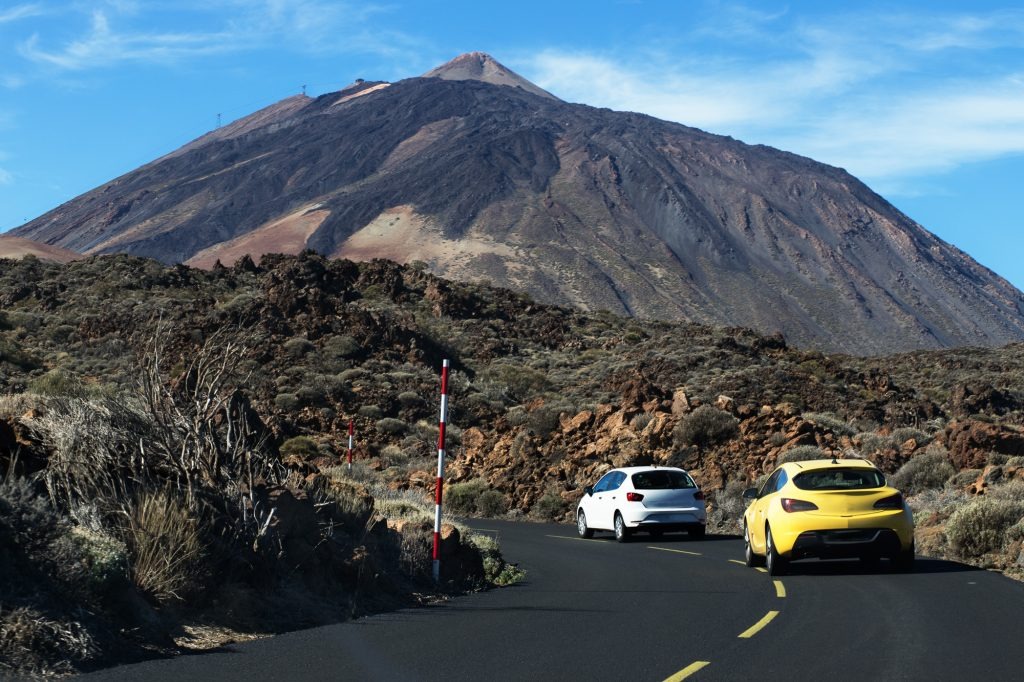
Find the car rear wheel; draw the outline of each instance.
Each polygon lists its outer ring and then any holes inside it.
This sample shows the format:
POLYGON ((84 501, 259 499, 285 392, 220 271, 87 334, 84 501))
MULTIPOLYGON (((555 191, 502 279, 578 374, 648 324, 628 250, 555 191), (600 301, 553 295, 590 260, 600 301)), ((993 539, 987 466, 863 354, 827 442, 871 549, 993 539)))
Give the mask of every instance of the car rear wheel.
POLYGON ((910 572, 914 569, 915 555, 915 544, 912 542, 910 549, 906 551, 901 552, 892 558, 893 567, 897 570, 903 572, 910 572))
POLYGON ((769 575, 774 576, 779 576, 784 574, 786 570, 788 562, 778 551, 773 541, 770 526, 766 526, 766 565, 769 575))
POLYGON ((578 513, 577 524, 578 533, 581 538, 590 539, 593 535, 593 530, 588 527, 586 516, 584 512, 581 509, 578 513))
POLYGON ((745 523, 744 525, 744 544, 745 562, 748 567, 758 567, 762 565, 764 561, 764 558, 754 553, 750 541, 749 532, 745 523))
POLYGON ((621 543, 629 542, 632 531, 626 526, 622 517, 617 511, 614 518, 614 531, 616 540, 621 543))

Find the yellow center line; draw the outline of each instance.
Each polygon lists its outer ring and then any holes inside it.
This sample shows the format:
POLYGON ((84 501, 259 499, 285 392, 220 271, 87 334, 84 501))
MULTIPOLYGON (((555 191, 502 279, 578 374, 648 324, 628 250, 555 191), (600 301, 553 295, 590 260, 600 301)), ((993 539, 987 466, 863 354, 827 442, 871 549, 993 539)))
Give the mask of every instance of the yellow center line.
POLYGON ((756 634, 775 618, 779 613, 779 611, 773 611, 768 612, 762 619, 738 636, 740 638, 751 638, 756 634))
POLYGON ((649 549, 653 549, 663 551, 678 553, 696 556, 702 556, 702 554, 697 552, 667 548, 652 546, 648 546, 649 549))
POLYGON ((774 583, 777 595, 778 598, 782 598, 786 597, 786 590, 784 584, 779 580, 774 580, 774 583))
POLYGON ((710 664, 708 661, 695 661, 685 668, 679 671, 665 680, 664 682, 679 682, 685 679, 710 664))
POLYGON ((730 559, 729 562, 734 563, 741 565, 746 565, 744 561, 737 560, 733 559, 730 559))
POLYGON ((685 679, 705 666, 710 666, 711 664, 710 660, 694 660, 694 662, 671 677, 666 678, 665 682, 678 682, 685 679))
POLYGON ((763 573, 767 573, 767 569, 763 567, 757 567, 756 570, 763 573))

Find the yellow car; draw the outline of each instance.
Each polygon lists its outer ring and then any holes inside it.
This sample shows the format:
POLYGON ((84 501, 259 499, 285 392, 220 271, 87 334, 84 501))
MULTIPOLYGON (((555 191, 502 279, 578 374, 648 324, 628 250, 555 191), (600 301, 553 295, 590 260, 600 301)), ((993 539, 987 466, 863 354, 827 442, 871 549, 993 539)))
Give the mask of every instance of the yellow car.
POLYGON ((790 561, 810 557, 824 558, 857 557, 873 563, 883 556, 888 557, 897 569, 911 570, 914 559, 914 527, 912 514, 899 491, 887 485, 883 474, 872 463, 859 459, 833 459, 786 462, 776 468, 760 488, 749 488, 743 494, 744 499, 751 501, 744 515, 743 529, 746 562, 748 566, 767 565, 769 574, 778 575, 785 571, 790 561))

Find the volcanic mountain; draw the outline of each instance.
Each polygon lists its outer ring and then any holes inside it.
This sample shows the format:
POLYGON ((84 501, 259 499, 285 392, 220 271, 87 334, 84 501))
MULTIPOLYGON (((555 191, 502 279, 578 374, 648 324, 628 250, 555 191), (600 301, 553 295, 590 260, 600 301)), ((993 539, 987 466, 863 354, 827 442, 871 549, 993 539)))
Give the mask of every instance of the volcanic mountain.
POLYGON ((473 52, 418 77, 391 83, 362 81, 316 98, 294 96, 243 118, 77 198, 15 230, 12 234, 90 254, 122 252, 208 267, 240 256, 311 249, 333 257, 424 262, 436 273, 455 279, 480 280, 528 292, 540 300, 645 317, 680 319, 782 332, 792 344, 863 354, 963 345, 999 345, 1024 338, 1024 293, 915 223, 847 172, 796 155, 644 116, 563 102, 483 54, 473 52))

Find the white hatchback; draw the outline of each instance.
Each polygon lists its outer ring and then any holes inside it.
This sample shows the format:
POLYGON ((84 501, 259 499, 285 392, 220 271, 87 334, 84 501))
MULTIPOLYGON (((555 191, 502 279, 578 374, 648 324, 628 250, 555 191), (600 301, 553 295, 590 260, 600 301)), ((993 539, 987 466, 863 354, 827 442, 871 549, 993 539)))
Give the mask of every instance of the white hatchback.
POLYGON ((587 486, 577 508, 577 525, 579 536, 590 539, 596 529, 613 531, 618 542, 627 542, 634 531, 643 530, 658 538, 663 532, 686 531, 694 538, 704 537, 706 526, 706 511, 703 493, 685 470, 671 467, 642 466, 615 469, 607 473, 593 486, 587 486))

